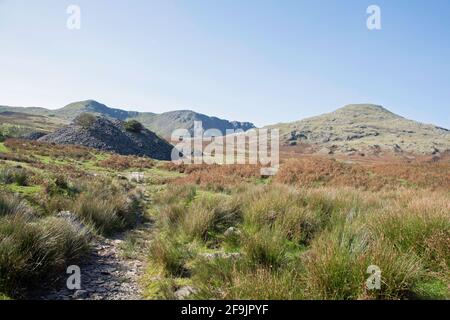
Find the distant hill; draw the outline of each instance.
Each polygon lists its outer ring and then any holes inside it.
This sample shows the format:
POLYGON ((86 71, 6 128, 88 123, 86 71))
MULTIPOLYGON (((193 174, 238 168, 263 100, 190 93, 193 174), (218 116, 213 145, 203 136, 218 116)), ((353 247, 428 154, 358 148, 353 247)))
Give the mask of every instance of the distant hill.
POLYGON ((4 111, 0 113, 0 134, 7 136, 13 137, 17 137, 28 134, 36 132, 50 133, 63 126, 69 124, 62 119, 46 116, 40 115, 36 115, 24 113, 20 113, 11 111, 4 111))
POLYGON ((164 140, 159 138, 156 134, 145 128, 140 128, 137 130, 127 130, 124 122, 120 120, 108 118, 101 116, 94 116, 92 121, 88 124, 81 124, 75 121, 69 125, 57 130, 54 132, 39 138, 38 141, 60 144, 67 144, 80 145, 104 151, 114 152, 119 154, 126 155, 148 156, 155 159, 164 160, 170 160, 173 146, 168 143, 164 140))
POLYGON ((158 114, 153 114, 143 113, 131 118, 137 120, 147 127, 153 130, 164 137, 170 137, 173 131, 181 128, 186 129, 193 133, 194 125, 194 121, 201 121, 202 125, 205 130, 213 128, 220 130, 224 135, 227 129, 240 130, 246 131, 255 127, 252 123, 246 122, 242 122, 230 121, 208 116, 188 110, 181 110, 179 111, 175 111, 158 114))
POLYGON ((0 106, 0 112, 8 111, 9 112, 24 113, 57 118, 66 121, 71 121, 81 114, 86 112, 104 116, 124 121, 125 120, 135 119, 141 122, 145 127, 163 137, 170 137, 171 133, 176 129, 189 129, 193 134, 194 121, 203 121, 202 125, 205 130, 213 128, 218 129, 223 133, 228 129, 241 129, 245 131, 255 127, 252 123, 231 121, 221 119, 194 112, 189 110, 183 110, 168 112, 160 114, 145 112, 128 111, 112 108, 93 100, 88 100, 72 103, 60 109, 54 110, 50 110, 43 108, 29 108, 0 106))
POLYGON ((295 145, 299 143, 305 143, 315 145, 320 152, 327 153, 333 153, 337 152, 348 153, 362 150, 376 152, 383 150, 390 150, 396 152, 408 152, 430 154, 450 150, 450 131, 433 125, 421 123, 401 117, 378 105, 368 104, 351 104, 330 113, 290 123, 285 123, 269 126, 269 128, 279 128, 282 142, 287 145, 295 145))

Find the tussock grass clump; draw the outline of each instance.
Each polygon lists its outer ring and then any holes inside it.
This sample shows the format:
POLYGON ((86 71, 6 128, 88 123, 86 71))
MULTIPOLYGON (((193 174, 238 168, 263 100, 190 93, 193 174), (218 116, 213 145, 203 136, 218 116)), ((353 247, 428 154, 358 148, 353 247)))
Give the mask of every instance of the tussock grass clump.
MULTIPOLYGON (((67 221, 57 218, 50 218, 40 219, 31 215, 20 205, 16 206, 5 215, 0 216, 0 291, 15 295, 19 294, 18 290, 22 287, 28 287, 46 278, 50 272, 58 270, 71 261, 76 261, 86 252, 88 245, 87 237, 67 221)), ((21 203, 17 199, 15 203, 21 203)))
POLYGON ((277 269, 287 262, 286 256, 288 249, 288 244, 285 237, 280 231, 265 227, 260 230, 250 235, 247 235, 243 241, 243 251, 249 264, 255 266, 261 265, 269 269, 277 269))
POLYGON ((216 195, 210 194, 205 194, 200 196, 192 202, 188 209, 188 211, 184 216, 181 226, 185 234, 192 238, 197 238, 206 241, 213 239, 219 234, 221 234, 228 228, 236 224, 240 218, 240 213, 239 206, 235 203, 228 196, 220 194, 216 195))
POLYGON ((368 217, 368 223, 377 235, 382 236, 392 242, 400 250, 405 253, 413 251, 416 254, 421 257, 426 266, 434 271, 443 270, 449 271, 450 261, 450 203, 446 194, 437 192, 430 194, 417 191, 410 191, 399 194, 397 201, 397 205, 389 210, 383 210, 379 214, 368 217))
POLYGON ((53 249, 57 258, 55 261, 62 264, 66 261, 75 261, 81 257, 87 251, 89 246, 88 242, 89 236, 86 230, 81 230, 64 219, 53 217, 48 217, 40 221, 42 228, 50 235, 48 245, 50 245, 53 249))
POLYGON ((302 272, 297 265, 289 265, 289 268, 274 269, 263 266, 249 266, 244 260, 234 260, 219 258, 214 260, 199 260, 195 265, 193 277, 194 284, 199 291, 195 295, 196 298, 203 299, 226 299, 237 300, 242 299, 247 300, 292 300, 305 298, 303 280, 301 276, 302 272))
POLYGON ((0 217, 7 216, 20 215, 27 216, 32 214, 32 210, 28 205, 28 204, 19 198, 10 194, 4 193, 0 193, 0 217))
POLYGON ((107 235, 131 226, 135 223, 140 210, 140 199, 142 195, 137 189, 134 194, 127 183, 123 184, 113 180, 105 179, 88 184, 84 182, 79 187, 81 191, 74 201, 72 209, 83 221, 91 226, 101 234, 107 235))
POLYGON ((295 190, 286 186, 278 185, 273 186, 263 186, 251 189, 246 192, 240 197, 245 227, 249 230, 259 230, 267 226, 270 226, 282 233, 286 239, 294 241, 300 244, 305 245, 309 243, 315 234, 326 227, 332 213, 335 209, 334 206, 328 206, 321 203, 310 204, 307 193, 295 190))
POLYGON ((190 202, 194 199, 197 194, 197 190, 196 186, 187 184, 188 185, 168 185, 166 190, 155 195, 154 200, 156 204, 165 205, 182 202, 182 203, 186 204, 190 202))
POLYGON ((163 206, 160 210, 158 220, 159 225, 163 228, 167 228, 168 230, 173 231, 179 227, 180 223, 187 212, 187 207, 183 204, 178 203, 172 204, 174 203, 163 206))
POLYGON ((107 235, 131 225, 134 221, 138 212, 136 211, 136 207, 132 206, 127 197, 123 195, 116 194, 106 198, 92 193, 82 193, 76 200, 74 204, 73 210, 82 220, 95 228, 99 233, 107 235))
POLYGON ((177 277, 181 277, 187 274, 186 262, 190 256, 190 253, 186 246, 185 246, 172 237, 160 235, 159 237, 155 238, 151 244, 150 248, 150 252, 154 261, 160 264, 164 267, 165 272, 169 275, 177 277))
POLYGON ((302 257, 301 261, 305 267, 305 278, 306 290, 311 297, 318 299, 352 299, 371 298, 398 299, 407 298, 415 283, 419 281, 424 272, 417 256, 399 252, 391 243, 378 239, 368 242, 367 237, 347 229, 342 231, 335 230, 320 237, 313 242, 310 249, 302 257), (369 266, 377 266, 381 271, 381 288, 377 290, 367 290, 366 281, 371 275, 367 273, 369 266))
POLYGON ((20 186, 27 186, 29 181, 29 179, 32 174, 32 173, 25 169, 20 167, 5 167, 1 169, 0 170, 0 182, 4 184, 12 184, 14 183, 20 186))

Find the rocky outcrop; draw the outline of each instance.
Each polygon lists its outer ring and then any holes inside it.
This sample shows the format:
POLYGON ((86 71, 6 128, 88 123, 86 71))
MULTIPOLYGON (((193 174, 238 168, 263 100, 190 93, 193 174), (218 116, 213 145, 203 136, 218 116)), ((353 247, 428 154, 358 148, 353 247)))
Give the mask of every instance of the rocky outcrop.
POLYGON ((147 129, 143 128, 137 132, 131 131, 127 131, 124 126, 125 122, 118 120, 105 118, 105 117, 96 116, 94 121, 88 125, 80 125, 75 122, 52 133, 39 138, 38 141, 60 144, 66 144, 81 145, 87 147, 94 148, 102 151, 113 152, 124 155, 129 155, 146 156, 160 160, 170 160, 173 146, 164 140, 160 138, 154 133, 147 129))

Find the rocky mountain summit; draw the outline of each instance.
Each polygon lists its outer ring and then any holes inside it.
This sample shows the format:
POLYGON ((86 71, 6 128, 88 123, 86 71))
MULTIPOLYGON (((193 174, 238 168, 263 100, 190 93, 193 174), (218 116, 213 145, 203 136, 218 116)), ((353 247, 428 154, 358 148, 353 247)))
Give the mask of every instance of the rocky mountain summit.
POLYGON ((382 150, 388 150, 400 153, 407 152, 426 154, 435 154, 450 150, 450 131, 443 128, 406 119, 389 111, 381 106, 369 104, 355 104, 349 105, 330 113, 291 123, 270 126, 279 128, 283 143, 287 145, 295 145, 299 143, 305 143, 315 145, 318 151, 322 153, 351 153, 362 151, 376 153, 382 150))
POLYGON ((80 145, 104 151, 113 152, 124 155, 129 155, 146 156, 160 160, 170 160, 173 146, 168 143, 146 128, 138 126, 134 128, 127 127, 127 122, 119 120, 98 116, 90 115, 91 119, 84 119, 83 123, 76 118, 73 123, 52 133, 38 138, 38 141, 60 144, 67 144, 80 145))

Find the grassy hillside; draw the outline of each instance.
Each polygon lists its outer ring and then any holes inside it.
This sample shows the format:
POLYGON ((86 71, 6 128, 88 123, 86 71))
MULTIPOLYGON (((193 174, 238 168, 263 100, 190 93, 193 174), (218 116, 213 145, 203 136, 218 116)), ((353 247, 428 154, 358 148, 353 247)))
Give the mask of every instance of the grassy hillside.
POLYGON ((388 150, 398 152, 429 153, 444 152, 450 149, 450 130, 406 119, 391 112, 380 106, 367 104, 368 105, 349 105, 334 112, 295 122, 279 124, 271 126, 280 129, 283 143, 293 145, 301 143, 316 144, 317 150, 326 153, 340 152, 349 153, 361 150, 375 152, 382 150, 388 150))
POLYGON ((7 111, 3 111, 5 112, 0 112, 0 133, 5 136, 14 137, 18 137, 29 133, 36 132, 40 132, 49 133, 54 131, 58 129, 67 124, 67 122, 61 119, 54 117, 22 113, 7 111))

